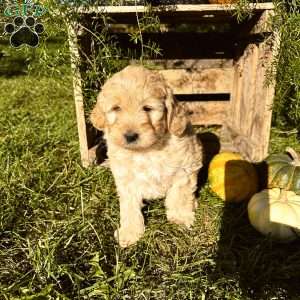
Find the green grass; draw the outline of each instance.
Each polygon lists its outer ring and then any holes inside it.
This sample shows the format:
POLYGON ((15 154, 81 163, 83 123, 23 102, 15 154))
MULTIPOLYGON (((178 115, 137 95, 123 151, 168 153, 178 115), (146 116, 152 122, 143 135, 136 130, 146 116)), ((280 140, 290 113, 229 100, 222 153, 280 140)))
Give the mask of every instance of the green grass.
MULTIPOLYGON (((71 75, 67 55, 62 54, 60 43, 51 42, 45 49, 47 56, 41 62, 39 53, 26 50, 17 52, 4 45, 1 50, 6 53, 6 68, 12 73, 2 72, 0 78, 0 267, 0 299, 191 299, 229 299, 296 300, 300 298, 299 278, 300 274, 300 261, 299 242, 284 244, 275 243, 257 233, 248 222, 245 204, 226 206, 204 186, 200 191, 196 222, 192 231, 167 223, 162 202, 151 202, 144 210, 147 228, 145 236, 134 246, 127 249, 120 249, 113 239, 113 231, 117 228, 119 217, 117 196, 112 176, 109 170, 100 168, 83 169, 80 164, 75 112, 73 103, 71 75), (30 72, 20 64, 14 64, 15 58, 22 60, 30 59, 30 72)), ((273 128, 272 134, 271 151, 281 151, 289 144, 300 150, 300 146, 295 132, 283 132, 273 128)))
POLYGON ((277 85, 274 105, 273 110, 273 122, 278 127, 291 129, 296 127, 299 131, 300 109, 299 110, 300 97, 300 29, 300 14, 299 12, 300 0, 284 1, 276 0, 277 6, 276 14, 273 20, 273 28, 280 34, 281 40, 281 47, 279 51, 277 63, 275 64, 277 72, 277 85))

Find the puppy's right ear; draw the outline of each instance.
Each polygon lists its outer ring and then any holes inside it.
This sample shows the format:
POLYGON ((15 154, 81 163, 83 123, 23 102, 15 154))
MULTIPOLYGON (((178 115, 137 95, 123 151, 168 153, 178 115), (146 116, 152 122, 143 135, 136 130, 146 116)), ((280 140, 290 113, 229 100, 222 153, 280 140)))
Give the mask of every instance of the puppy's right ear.
POLYGON ((98 95, 97 100, 97 102, 94 107, 90 115, 90 119, 93 126, 100 131, 104 129, 105 125, 105 116, 102 108, 100 104, 100 98, 98 95))
POLYGON ((179 137, 183 135, 188 124, 187 112, 183 106, 178 104, 177 100, 174 97, 172 92, 170 88, 167 88, 167 96, 165 104, 167 109, 167 125, 170 133, 175 135, 179 137))

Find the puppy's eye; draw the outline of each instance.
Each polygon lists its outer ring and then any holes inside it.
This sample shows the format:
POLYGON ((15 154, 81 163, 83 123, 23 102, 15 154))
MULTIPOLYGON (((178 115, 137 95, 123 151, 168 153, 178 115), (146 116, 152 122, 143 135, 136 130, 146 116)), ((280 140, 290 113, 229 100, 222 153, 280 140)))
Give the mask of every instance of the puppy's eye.
POLYGON ((116 105, 117 106, 113 106, 111 110, 112 111, 116 112, 121 111, 121 107, 116 105))
POLYGON ((149 112, 153 110, 153 108, 149 106, 143 106, 143 110, 146 112, 149 112))

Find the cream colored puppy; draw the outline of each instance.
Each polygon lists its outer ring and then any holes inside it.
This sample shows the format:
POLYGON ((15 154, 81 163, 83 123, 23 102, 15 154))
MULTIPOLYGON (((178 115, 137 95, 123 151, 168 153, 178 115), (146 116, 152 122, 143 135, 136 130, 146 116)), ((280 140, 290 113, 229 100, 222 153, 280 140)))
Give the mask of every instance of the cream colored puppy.
POLYGON ((189 228, 194 223, 194 212, 196 205, 194 193, 197 185, 197 174, 202 165, 202 149, 193 133, 184 108, 175 101, 171 91, 160 74, 140 66, 129 66, 113 75, 103 86, 91 115, 91 122, 98 129, 104 131, 104 135, 107 142, 109 162, 115 181, 120 200, 120 226, 114 235, 122 247, 126 247, 137 242, 144 232, 144 220, 141 210, 143 203, 143 199, 165 198, 166 211, 168 220, 177 224, 183 224, 189 228))

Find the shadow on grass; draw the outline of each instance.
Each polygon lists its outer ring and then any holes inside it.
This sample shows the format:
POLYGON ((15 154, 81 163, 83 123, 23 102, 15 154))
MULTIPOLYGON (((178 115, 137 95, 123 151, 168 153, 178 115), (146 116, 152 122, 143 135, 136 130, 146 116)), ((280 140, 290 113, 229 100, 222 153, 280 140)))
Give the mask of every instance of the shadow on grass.
POLYGON ((219 153, 220 149, 220 141, 218 137, 218 136, 211 132, 203 132, 205 133, 201 133, 197 134, 197 138, 200 142, 202 146, 203 166, 200 171, 198 177, 198 191, 200 190, 207 181, 208 177, 208 167, 210 162, 215 155, 219 153))
MULTIPOLYGON (((223 291, 225 297, 227 292, 239 290, 241 299, 261 299, 265 300, 270 299, 299 299, 300 293, 299 279, 300 273, 300 255, 299 248, 300 244, 299 240, 294 242, 284 243, 276 242, 269 237, 265 237, 256 231, 249 222, 247 210, 248 199, 241 203, 225 203, 221 217, 221 221, 216 256, 216 267, 210 278, 212 284, 216 285, 223 291)), ((258 174, 260 174, 259 187, 259 192, 266 187, 267 169, 263 163, 257 165, 258 174)), ((225 183, 232 169, 232 165, 236 161, 232 161, 227 164, 225 168, 225 183)), ((225 191, 226 194, 231 194, 230 190, 225 191)), ((270 220, 270 207, 267 207, 269 214, 270 220)), ((225 186, 230 187, 229 181, 225 186)))
MULTIPOLYGON (((201 275, 208 278, 209 286, 205 288, 205 299, 210 299, 273 300, 294 300, 299 299, 300 291, 299 283, 300 269, 300 262, 299 241, 284 244, 276 242, 258 233, 249 222, 247 212, 247 201, 240 203, 226 203, 220 215, 219 235, 216 250, 213 256, 215 264, 207 266, 201 265, 202 271, 197 267, 193 267, 194 259, 188 249, 191 271, 195 272, 197 276, 190 276, 193 281, 198 281, 197 285, 192 285, 195 294, 204 290, 205 283, 198 279, 201 275), (203 284, 198 290, 199 284, 203 284)), ((165 240, 167 235, 161 233, 160 224, 149 224, 150 216, 157 220, 161 220, 165 216, 162 203, 158 208, 144 210, 147 227, 156 226, 156 234, 160 237, 155 239, 155 245, 139 243, 134 249, 121 252, 121 260, 131 269, 139 270, 140 266, 153 265, 140 272, 142 280, 136 281, 136 289, 140 289, 146 277, 153 285, 156 293, 163 293, 161 299, 167 299, 169 293, 180 294, 180 288, 186 294, 187 280, 182 279, 177 281, 175 290, 158 290, 161 288, 159 276, 165 276, 168 283, 176 281, 167 276, 161 265, 166 262, 165 268, 173 275, 185 273, 182 271, 175 272, 169 265, 171 256, 174 250, 174 243, 165 240)), ((218 137, 211 132, 198 134, 203 146, 204 166, 199 175, 199 186, 202 187, 207 181, 209 161, 220 151, 220 143, 218 137)), ((115 261, 111 251, 115 246, 111 233, 112 229, 107 232, 109 242, 105 247, 105 254, 109 257, 108 264, 102 263, 107 278, 112 277, 115 261)), ((259 174, 259 191, 266 187, 267 172, 266 165, 259 163, 256 167, 259 174)), ((230 162, 226 167, 226 173, 230 174, 231 164, 235 162, 230 162)), ((184 253, 184 247, 181 243, 178 249, 184 253)), ((178 228, 175 228, 174 237, 178 235, 178 228)), ((135 286, 131 292, 136 293, 135 286)), ((178 241, 185 238, 181 235, 178 241)), ((168 232, 173 238, 173 233, 168 232)), ((227 186, 231 186, 227 181, 227 186)), ((101 134, 98 139, 101 140, 101 134)), ((225 193, 229 194, 230 190, 225 193)))
POLYGON ((0 56, 0 76, 6 77, 7 78, 11 77, 16 76, 26 75, 28 71, 28 67, 30 62, 27 58, 23 57, 12 57, 0 56))

